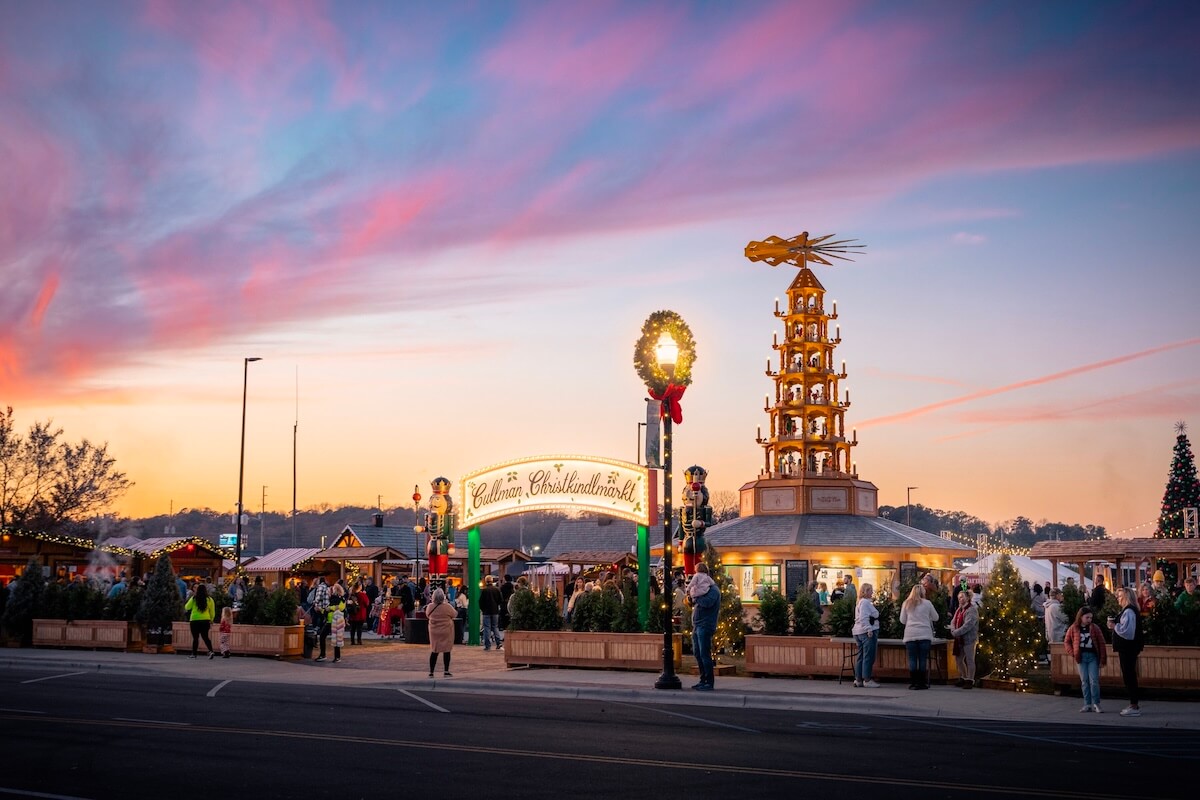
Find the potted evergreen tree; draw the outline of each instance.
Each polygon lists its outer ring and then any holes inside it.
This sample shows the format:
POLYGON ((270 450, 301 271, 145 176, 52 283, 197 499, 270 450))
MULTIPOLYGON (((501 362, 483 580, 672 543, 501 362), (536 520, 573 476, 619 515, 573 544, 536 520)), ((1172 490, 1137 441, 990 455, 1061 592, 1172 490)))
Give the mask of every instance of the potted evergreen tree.
POLYGON ((32 646, 33 637, 33 619, 40 604, 45 587, 45 580, 40 559, 32 557, 11 592, 4 612, 3 623, 11 642, 15 642, 24 647, 32 646))
POLYGON ((163 555, 159 559, 145 589, 137 616, 138 621, 144 625, 146 629, 144 652, 153 653, 168 653, 173 652, 172 624, 181 617, 184 610, 172 564, 169 555, 163 555))

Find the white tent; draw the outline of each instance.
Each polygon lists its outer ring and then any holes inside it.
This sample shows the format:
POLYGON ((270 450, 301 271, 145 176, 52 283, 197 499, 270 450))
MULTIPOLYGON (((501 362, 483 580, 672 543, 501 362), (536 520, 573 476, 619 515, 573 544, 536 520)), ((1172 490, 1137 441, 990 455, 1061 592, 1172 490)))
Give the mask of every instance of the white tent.
MULTIPOLYGON (((1009 556, 1024 581, 1028 581, 1031 586, 1036 583, 1045 587, 1050 585, 1052 580, 1052 569, 1050 560, 1037 560, 1022 556, 1015 555, 1009 556)), ((966 577, 969 583, 981 582, 985 583, 1000 556, 996 554, 989 554, 970 564, 964 565, 959 571, 960 576, 966 577)), ((1090 588, 1092 581, 1082 580, 1078 573, 1060 564, 1058 571, 1059 586, 1064 585, 1068 577, 1074 578, 1076 584, 1090 588)))

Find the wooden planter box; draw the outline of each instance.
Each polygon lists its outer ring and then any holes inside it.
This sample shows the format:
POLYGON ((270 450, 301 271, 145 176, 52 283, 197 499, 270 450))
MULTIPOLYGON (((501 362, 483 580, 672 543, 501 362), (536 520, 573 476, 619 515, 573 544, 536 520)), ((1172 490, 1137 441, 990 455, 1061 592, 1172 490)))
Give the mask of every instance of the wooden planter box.
MULTIPOLYGON (((301 656, 303 651, 304 625, 282 626, 266 626, 233 624, 229 651, 235 655, 261 655, 280 658, 301 656)), ((192 640, 189 622, 175 622, 172 627, 175 652, 190 654, 192 640)), ((219 630, 217 622, 210 627, 210 636, 214 649, 219 651, 219 630)), ((199 647, 204 648, 202 639, 199 647)))
POLYGON ((140 630, 137 625, 117 620, 82 620, 72 621, 49 619, 34 619, 33 624, 33 646, 38 647, 56 647, 127 650, 137 635, 137 645, 140 650, 140 630))
MULTIPOLYGON (((1146 646, 1138 658, 1138 685, 1143 688, 1164 688, 1195 689, 1200 686, 1200 647, 1146 646)), ((1068 687, 1078 689, 1080 684, 1077 665, 1061 643, 1050 644, 1051 666, 1051 680, 1057 692, 1068 687)), ((1109 647, 1107 663, 1100 671, 1100 682, 1102 686, 1123 687, 1118 655, 1109 647)))
MULTIPOLYGON (((663 635, 643 633, 592 633, 565 631, 511 631, 505 635, 504 644, 506 666, 523 665, 600 668, 656 671, 661 670, 663 663, 663 635)), ((682 663, 682 634, 674 634, 673 639, 673 654, 675 669, 680 670, 682 663)))
MULTIPOLYGON (((813 677, 820 676, 853 678, 853 644, 825 637, 747 635, 745 639, 745 671, 753 675, 787 675, 813 677)), ((903 642, 896 640, 879 640, 873 672, 876 679, 909 679, 907 653, 903 642)), ((930 654, 930 681, 945 682, 958 677, 957 667, 952 654, 952 642, 936 640, 930 654)))

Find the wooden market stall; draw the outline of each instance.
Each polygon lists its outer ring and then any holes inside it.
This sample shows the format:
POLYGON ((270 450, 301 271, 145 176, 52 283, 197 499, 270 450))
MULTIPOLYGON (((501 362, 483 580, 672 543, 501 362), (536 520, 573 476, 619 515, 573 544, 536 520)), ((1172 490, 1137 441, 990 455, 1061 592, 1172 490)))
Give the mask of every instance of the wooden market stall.
POLYGON ((371 577, 379 586, 383 573, 384 563, 406 560, 410 557, 391 546, 351 546, 345 543, 346 539, 339 539, 339 545, 319 551, 312 556, 312 575, 332 573, 351 582, 356 576, 371 577))
POLYGON ((145 576, 153 570, 158 559, 164 555, 169 555, 176 574, 186 581, 201 580, 219 581, 225 576, 225 561, 229 554, 226 550, 201 537, 195 536, 185 537, 159 537, 144 539, 133 537, 115 537, 104 540, 98 548, 111 554, 129 576, 145 576))
POLYGON ((22 572, 32 556, 40 559, 51 580, 61 577, 71 580, 77 572, 84 572, 97 560, 94 554, 95 543, 89 539, 53 534, 6 529, 0 535, 0 581, 7 583, 22 572))
POLYGON ((249 562, 244 562, 243 569, 251 579, 262 577, 265 585, 268 589, 278 586, 292 587, 298 581, 306 577, 315 577, 317 567, 314 559, 317 554, 322 552, 322 548, 282 548, 270 552, 249 562))
POLYGON ((1106 577, 1109 586, 1138 586, 1149 579, 1158 568, 1167 567, 1163 571, 1180 585, 1188 577, 1200 577, 1200 539, 1193 538, 1173 539, 1147 538, 1131 538, 1072 541, 1047 541, 1035 543, 1029 557, 1051 561, 1054 585, 1058 585, 1058 564, 1065 563, 1076 566, 1082 575, 1084 565, 1089 564, 1106 577))

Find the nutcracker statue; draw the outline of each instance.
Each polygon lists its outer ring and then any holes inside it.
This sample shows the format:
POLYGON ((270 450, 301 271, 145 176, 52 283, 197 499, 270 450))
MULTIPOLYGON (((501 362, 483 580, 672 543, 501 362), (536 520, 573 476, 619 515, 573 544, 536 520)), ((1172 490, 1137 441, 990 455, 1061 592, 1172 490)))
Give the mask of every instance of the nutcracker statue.
POLYGON ((428 536, 426 551, 428 558, 428 576, 431 586, 444 587, 448 569, 449 556, 454 554, 455 550, 453 535, 453 502, 450 496, 450 481, 442 476, 432 480, 432 495, 429 502, 429 510, 426 515, 425 531, 428 536))
POLYGON ((685 575, 692 576, 696 571, 696 565, 702 561, 707 547, 704 533, 708 525, 712 524, 712 509, 709 503, 709 492, 705 484, 707 473, 703 467, 694 465, 685 470, 684 504, 680 511, 681 519, 682 544, 680 548, 683 553, 685 575))

